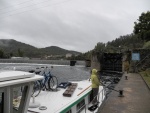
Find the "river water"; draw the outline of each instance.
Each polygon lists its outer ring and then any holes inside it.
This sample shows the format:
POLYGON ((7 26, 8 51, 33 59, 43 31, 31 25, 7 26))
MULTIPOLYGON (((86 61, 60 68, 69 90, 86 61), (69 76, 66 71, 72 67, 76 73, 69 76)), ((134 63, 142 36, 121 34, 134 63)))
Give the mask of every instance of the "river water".
MULTIPOLYGON (((63 65, 47 64, 43 64, 27 63, 0 63, 0 71, 3 70, 15 70, 13 69, 20 71, 25 71, 27 72, 31 70, 37 70, 37 68, 39 68, 38 70, 44 71, 44 69, 40 67, 45 67, 47 66, 53 75, 54 75, 58 78, 58 82, 61 83, 61 82, 74 81, 84 80, 89 78, 90 76, 90 68, 86 67, 84 66, 86 65, 77 65, 73 66, 67 65, 63 65), (53 67, 51 70, 51 66, 53 66, 53 67)), ((41 73, 42 75, 42 72, 41 73)))

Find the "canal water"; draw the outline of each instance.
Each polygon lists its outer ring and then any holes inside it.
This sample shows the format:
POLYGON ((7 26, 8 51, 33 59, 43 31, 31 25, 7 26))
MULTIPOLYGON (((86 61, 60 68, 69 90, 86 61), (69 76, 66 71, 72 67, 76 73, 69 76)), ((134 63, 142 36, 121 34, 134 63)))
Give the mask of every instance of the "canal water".
POLYGON ((61 82, 73 81, 77 81, 89 79, 90 75, 90 71, 91 69, 87 67, 84 66, 86 65, 74 65, 76 66, 64 65, 48 64, 43 64, 27 63, 0 63, 0 71, 5 70, 12 70, 25 71, 27 72, 31 70, 36 70, 38 69, 36 68, 40 68, 37 70, 39 70, 43 71, 40 73, 41 75, 44 70, 43 66, 44 67, 48 67, 52 74, 56 76, 58 79, 59 84, 61 82), (53 66, 52 70, 51 67, 51 66, 53 66))

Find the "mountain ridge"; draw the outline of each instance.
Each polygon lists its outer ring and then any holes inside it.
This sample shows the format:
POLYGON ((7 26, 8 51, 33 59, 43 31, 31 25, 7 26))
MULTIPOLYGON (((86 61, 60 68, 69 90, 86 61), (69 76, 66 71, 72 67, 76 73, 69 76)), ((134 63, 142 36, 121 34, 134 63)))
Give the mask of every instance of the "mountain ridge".
POLYGON ((9 54, 13 54, 15 57, 18 53, 19 50, 21 52, 25 55, 23 56, 32 57, 41 57, 47 55, 47 56, 50 55, 67 55, 65 54, 70 53, 76 55, 81 54, 81 52, 71 50, 67 50, 57 46, 51 46, 42 48, 38 48, 28 44, 14 40, 15 39, 0 39, 0 49, 4 51, 5 53, 9 54))

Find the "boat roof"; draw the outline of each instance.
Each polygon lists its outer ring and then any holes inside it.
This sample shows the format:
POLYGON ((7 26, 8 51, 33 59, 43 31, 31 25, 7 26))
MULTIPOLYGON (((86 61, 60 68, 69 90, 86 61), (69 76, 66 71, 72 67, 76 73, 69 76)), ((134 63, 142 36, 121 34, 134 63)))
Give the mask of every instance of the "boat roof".
POLYGON ((27 72, 19 71, 10 71, 6 70, 8 71, 0 71, 0 81, 4 81, 17 79, 30 77, 36 76, 34 75, 36 74, 27 72))
MULTIPOLYGON (((78 81, 76 82, 74 81, 70 83, 76 83, 78 84, 74 92, 71 97, 69 97, 63 96, 63 92, 64 93, 66 89, 62 88, 59 88, 58 91, 43 91, 36 97, 35 98, 35 102, 39 102, 41 106, 45 106, 48 108, 45 110, 39 110, 39 108, 28 108, 28 110, 29 110, 42 113, 63 113, 68 111, 72 107, 80 101, 91 92, 92 88, 91 87, 91 82, 87 80, 83 80, 85 81, 78 81)), ((32 98, 31 97, 30 102, 32 102, 32 98)), ((30 113, 29 111, 28 113, 30 113)))
POLYGON ((36 75, 32 73, 20 71, 0 71, 0 87, 3 87, 17 84, 21 84, 27 82, 35 81, 39 80, 43 78, 42 76, 36 75))

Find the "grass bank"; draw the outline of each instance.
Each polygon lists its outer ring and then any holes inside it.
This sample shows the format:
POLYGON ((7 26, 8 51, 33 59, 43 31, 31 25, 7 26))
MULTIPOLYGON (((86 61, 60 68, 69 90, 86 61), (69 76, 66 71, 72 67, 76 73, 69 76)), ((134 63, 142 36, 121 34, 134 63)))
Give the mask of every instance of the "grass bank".
POLYGON ((149 88, 150 88, 150 68, 145 71, 139 73, 141 74, 141 75, 145 81, 149 88))

